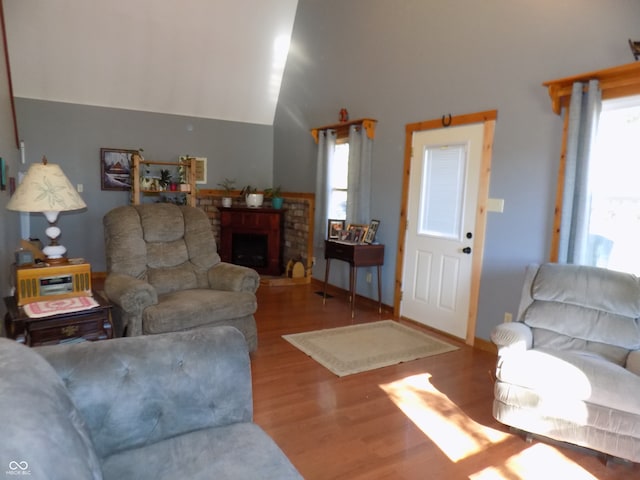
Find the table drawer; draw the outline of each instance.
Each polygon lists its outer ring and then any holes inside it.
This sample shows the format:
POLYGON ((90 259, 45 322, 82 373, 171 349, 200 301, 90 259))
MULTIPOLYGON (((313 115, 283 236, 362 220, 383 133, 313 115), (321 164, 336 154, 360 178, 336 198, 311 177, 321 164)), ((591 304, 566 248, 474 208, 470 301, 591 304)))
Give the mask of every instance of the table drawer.
POLYGON ((352 245, 335 242, 325 241, 325 258, 329 258, 343 260, 343 261, 352 262, 354 255, 354 245, 352 245))
POLYGON ((100 340, 112 338, 112 331, 108 316, 108 310, 103 310, 90 315, 86 314, 72 319, 68 319, 50 320, 38 322, 30 322, 27 326, 26 330, 27 336, 27 343, 32 346, 51 344, 56 344, 63 341, 75 338, 82 338, 86 340, 100 340))
POLYGON ((344 261, 356 266, 371 266, 382 265, 384 260, 384 245, 354 244, 349 244, 331 241, 325 241, 325 259, 336 259, 344 261))

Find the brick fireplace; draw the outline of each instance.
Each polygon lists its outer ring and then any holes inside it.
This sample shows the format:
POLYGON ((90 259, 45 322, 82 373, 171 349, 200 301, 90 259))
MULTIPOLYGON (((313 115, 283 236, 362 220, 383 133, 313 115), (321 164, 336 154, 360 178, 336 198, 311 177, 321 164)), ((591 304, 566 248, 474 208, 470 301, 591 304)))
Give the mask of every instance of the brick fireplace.
MULTIPOLYGON (((282 263, 284 268, 290 260, 303 262, 310 277, 313 251, 312 246, 314 203, 314 195, 305 193, 284 193, 284 204, 282 208, 282 234, 281 241, 282 263)), ((218 247, 219 252, 222 257, 221 218, 221 211, 226 210, 221 206, 222 190, 200 190, 198 197, 198 206, 204 210, 210 219, 218 247)), ((247 207, 237 191, 233 199, 232 209, 247 207)), ((244 252, 241 246, 240 251, 235 253, 245 255, 255 255, 244 252)), ((262 261, 258 258, 249 259, 245 257, 244 261, 262 261)), ((269 200, 265 200, 265 207, 270 210, 269 200)), ((241 242, 248 239, 240 238, 241 242)))
POLYGON ((263 208, 231 207, 229 208, 219 208, 220 216, 220 236, 219 253, 223 261, 253 268, 260 274, 279 276, 283 271, 283 260, 282 262, 284 213, 283 209, 263 208))

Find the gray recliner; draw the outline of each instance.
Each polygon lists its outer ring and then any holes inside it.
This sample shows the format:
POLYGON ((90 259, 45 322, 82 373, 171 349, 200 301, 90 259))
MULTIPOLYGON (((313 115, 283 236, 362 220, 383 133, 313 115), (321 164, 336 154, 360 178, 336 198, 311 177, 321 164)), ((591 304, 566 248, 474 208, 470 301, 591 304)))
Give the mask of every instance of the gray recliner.
POLYGON ((632 275, 594 267, 571 265, 546 264, 528 266, 517 321, 497 325, 490 337, 498 348, 498 357, 493 414, 498 421, 524 431, 590 448, 614 456, 640 463, 640 279, 632 275))
POLYGON ((114 330, 117 336, 131 336, 162 333, 222 325, 234 326, 244 334, 250 351, 257 349, 257 334, 254 314, 257 308, 256 291, 259 285, 259 275, 253 269, 222 262, 218 254, 215 240, 207 214, 199 208, 162 203, 118 207, 107 213, 103 220, 107 269, 104 293, 113 305, 114 330))

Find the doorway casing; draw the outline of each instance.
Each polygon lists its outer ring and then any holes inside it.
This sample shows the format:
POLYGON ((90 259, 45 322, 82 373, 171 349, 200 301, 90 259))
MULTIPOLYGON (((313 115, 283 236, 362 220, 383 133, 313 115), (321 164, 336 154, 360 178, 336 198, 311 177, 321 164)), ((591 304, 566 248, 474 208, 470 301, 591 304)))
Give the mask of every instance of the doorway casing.
POLYGON ((479 183, 475 229, 472 248, 474 252, 472 263, 471 286, 469 309, 469 315, 467 325, 466 342, 469 346, 474 344, 483 256, 486 227, 488 197, 494 134, 497 117, 497 110, 479 112, 456 116, 450 116, 446 118, 429 120, 405 125, 405 145, 402 192, 398 240, 394 295, 394 316, 399 318, 403 287, 402 283, 404 263, 404 250, 406 241, 409 188, 409 181, 411 173, 412 142, 414 133, 425 130, 439 129, 445 127, 482 123, 484 128, 481 165, 479 183))

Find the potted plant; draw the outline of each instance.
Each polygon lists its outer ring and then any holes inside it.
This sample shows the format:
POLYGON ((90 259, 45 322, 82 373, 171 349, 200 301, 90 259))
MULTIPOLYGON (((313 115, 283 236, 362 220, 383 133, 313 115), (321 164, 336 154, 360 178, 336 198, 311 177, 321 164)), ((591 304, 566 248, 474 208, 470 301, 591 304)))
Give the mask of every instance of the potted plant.
POLYGON ((167 190, 167 188, 171 182, 172 176, 169 170, 167 169, 162 169, 160 172, 160 176, 159 183, 162 190, 167 190))
POLYGON ((216 185, 220 186, 224 190, 225 194, 222 199, 222 206, 227 208, 232 206, 232 199, 231 194, 234 189, 235 183, 236 183, 235 179, 224 178, 224 180, 216 185))
POLYGON ((282 208, 283 200, 281 196, 281 186, 265 189, 264 193, 265 197, 271 199, 271 204, 274 209, 278 209, 282 208))
POLYGON ((252 208, 257 208, 262 206, 264 199, 264 193, 258 193, 257 188, 251 185, 247 185, 242 189, 241 193, 245 198, 246 206, 252 208))
POLYGON ((185 165, 181 162, 178 168, 179 184, 178 189, 182 192, 190 192, 191 186, 188 181, 187 176, 187 169, 185 165))

